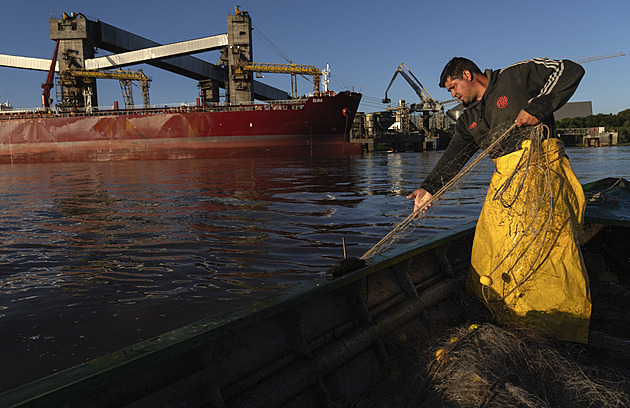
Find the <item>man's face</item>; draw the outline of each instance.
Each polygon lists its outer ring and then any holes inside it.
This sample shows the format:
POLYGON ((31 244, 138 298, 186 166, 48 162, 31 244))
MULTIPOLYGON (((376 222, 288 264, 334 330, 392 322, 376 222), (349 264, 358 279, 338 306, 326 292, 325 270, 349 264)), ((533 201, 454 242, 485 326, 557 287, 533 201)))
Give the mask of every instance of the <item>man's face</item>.
POLYGON ((468 104, 472 102, 478 98, 478 97, 472 84, 472 74, 468 71, 464 71, 462 77, 462 78, 453 79, 449 76, 445 82, 445 89, 450 92, 453 98, 457 98, 459 102, 464 102, 462 103, 468 104))

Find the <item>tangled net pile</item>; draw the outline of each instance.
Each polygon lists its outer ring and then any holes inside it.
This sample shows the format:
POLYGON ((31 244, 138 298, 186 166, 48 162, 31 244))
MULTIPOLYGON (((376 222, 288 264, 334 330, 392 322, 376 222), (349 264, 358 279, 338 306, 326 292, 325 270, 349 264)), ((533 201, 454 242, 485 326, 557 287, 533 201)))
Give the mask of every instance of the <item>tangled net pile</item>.
POLYGON ((504 330, 489 323, 478 327, 462 328, 457 331, 444 349, 439 350, 438 356, 429 369, 429 374, 436 388, 448 402, 459 407, 492 408, 533 408, 628 407, 630 403, 629 385, 622 375, 579 364, 567 343, 556 344, 542 337, 540 333, 518 329, 504 330))

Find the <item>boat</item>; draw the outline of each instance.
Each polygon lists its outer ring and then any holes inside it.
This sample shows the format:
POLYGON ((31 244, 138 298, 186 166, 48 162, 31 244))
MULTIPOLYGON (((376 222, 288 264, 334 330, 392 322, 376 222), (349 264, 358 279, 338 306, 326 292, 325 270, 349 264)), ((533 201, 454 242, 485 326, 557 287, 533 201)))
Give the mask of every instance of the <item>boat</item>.
POLYGON ((0 163, 101 161, 169 159, 187 159, 292 155, 338 155, 361 154, 360 144, 349 143, 349 134, 361 97, 361 93, 346 91, 337 93, 326 91, 307 97, 267 103, 211 104, 207 106, 184 106, 138 109, 96 110, 90 113, 66 111, 0 111, 0 163))
MULTIPOLYGON (((0 407, 137 407, 144 406, 281 407, 396 406, 392 400, 380 405, 368 405, 370 400, 362 400, 403 375, 403 363, 412 363, 416 374, 409 375, 416 404, 407 406, 446 406, 441 403, 430 404, 433 393, 426 382, 417 383, 418 373, 429 368, 417 365, 424 360, 428 366, 438 361, 454 327, 475 323, 488 324, 474 313, 478 308, 462 289, 469 267, 475 223, 471 223, 399 246, 369 258, 347 273, 322 273, 320 278, 270 295, 246 307, 194 323, 6 392, 0 395, 0 407), (426 355, 426 360, 410 358, 419 354, 426 355)), ((630 301, 630 266, 627 249, 630 232, 630 183, 623 179, 610 178, 583 185, 588 199, 584 231, 580 240, 591 281, 593 311, 588 344, 582 351, 591 355, 598 362, 628 374, 630 359, 630 338, 628 332, 630 301)), ((391 395, 402 396, 398 389, 391 395)))

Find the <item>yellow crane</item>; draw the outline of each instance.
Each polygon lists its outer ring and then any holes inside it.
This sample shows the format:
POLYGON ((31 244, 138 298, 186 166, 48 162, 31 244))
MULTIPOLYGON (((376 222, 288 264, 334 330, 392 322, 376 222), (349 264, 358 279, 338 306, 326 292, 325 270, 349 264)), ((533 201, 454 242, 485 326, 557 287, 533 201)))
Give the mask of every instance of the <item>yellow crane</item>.
POLYGON ((114 70, 109 71, 107 70, 100 71, 73 68, 65 70, 61 75, 62 80, 72 80, 80 77, 106 79, 119 79, 122 91, 125 99, 125 104, 127 108, 133 108, 134 104, 131 89, 132 81, 137 81, 141 83, 143 99, 143 106, 146 108, 150 107, 149 96, 149 82, 152 80, 140 70, 138 71, 127 71, 120 69, 116 71, 114 70))
POLYGON ((292 95, 295 99, 297 96, 297 80, 296 75, 309 75, 313 77, 314 89, 315 95, 320 92, 321 73, 319 69, 314 66, 309 65, 283 64, 251 63, 240 62, 236 66, 234 72, 236 74, 240 74, 245 71, 252 72, 280 73, 291 74, 291 85, 292 95))

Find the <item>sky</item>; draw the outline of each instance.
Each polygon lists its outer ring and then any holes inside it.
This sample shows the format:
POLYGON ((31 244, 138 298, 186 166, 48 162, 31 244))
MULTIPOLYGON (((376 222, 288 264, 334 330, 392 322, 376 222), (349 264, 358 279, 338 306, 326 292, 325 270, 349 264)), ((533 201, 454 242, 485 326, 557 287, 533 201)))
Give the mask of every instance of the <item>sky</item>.
MULTIPOLYGON (((61 16, 62 12, 79 12, 94 20, 99 20, 157 42, 165 44, 225 33, 227 29, 227 14, 233 14, 235 4, 251 15, 253 26, 253 61, 264 63, 288 63, 311 65, 324 69, 328 63, 331 71, 329 89, 336 91, 353 90, 364 94, 359 110, 363 112, 381 111, 402 99, 412 104, 421 100, 409 85, 399 74, 387 94, 393 103, 385 106, 381 101, 398 65, 403 62, 436 101, 447 101, 451 97, 438 83, 442 68, 454 55, 470 58, 482 69, 499 69, 521 60, 537 57, 568 58, 576 61, 625 51, 629 55, 582 63, 586 74, 571 101, 592 101, 593 113, 615 114, 630 107, 630 1, 625 0, 519 1, 504 0, 500 1, 428 1, 364 0, 360 1, 238 0, 171 1, 101 0, 24 0, 3 2, 0 17, 0 54, 51 59, 55 43, 49 38, 48 18, 61 16)), ((0 102, 8 101, 16 108, 33 108, 39 106, 47 72, 0 67, 0 102)), ((196 81, 146 65, 138 65, 124 69, 141 69, 151 78, 150 97, 152 104, 194 103, 198 93, 196 81)), ((116 99, 122 107, 123 99, 118 82, 113 80, 98 80, 99 102, 101 106, 111 106, 116 99)), ((264 74, 260 81, 287 91, 291 89, 290 75, 264 74)), ((298 83, 298 93, 307 94, 313 91, 312 84, 302 79, 298 83)), ((195 55, 214 64, 219 60, 219 51, 195 55)), ((134 90, 134 100, 139 104, 142 100, 139 87, 134 90)))

